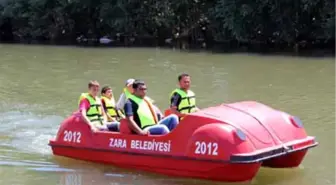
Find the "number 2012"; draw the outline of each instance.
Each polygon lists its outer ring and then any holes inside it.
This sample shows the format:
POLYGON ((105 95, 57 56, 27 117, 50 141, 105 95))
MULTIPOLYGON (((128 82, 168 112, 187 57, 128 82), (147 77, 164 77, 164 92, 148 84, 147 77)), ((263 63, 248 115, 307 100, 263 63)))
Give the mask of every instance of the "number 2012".
POLYGON ((201 142, 198 141, 194 144, 196 145, 195 154, 210 155, 212 155, 217 156, 218 154, 218 143, 214 143, 210 142, 209 143, 201 142))
POLYGON ((79 143, 81 142, 80 138, 81 140, 81 133, 79 132, 74 132, 66 130, 65 129, 64 134, 63 141, 68 142, 72 142, 79 143))

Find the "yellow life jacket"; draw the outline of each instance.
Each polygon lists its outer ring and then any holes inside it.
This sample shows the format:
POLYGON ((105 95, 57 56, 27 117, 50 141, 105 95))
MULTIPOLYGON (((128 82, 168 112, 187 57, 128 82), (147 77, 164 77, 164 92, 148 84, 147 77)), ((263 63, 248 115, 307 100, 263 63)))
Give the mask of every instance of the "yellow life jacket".
POLYGON ((104 96, 100 97, 104 100, 106 108, 107 113, 112 117, 117 119, 119 117, 117 109, 115 107, 115 101, 112 97, 112 99, 108 99, 108 98, 104 96))
POLYGON ((187 93, 184 91, 178 88, 173 91, 172 92, 170 96, 172 99, 172 97, 174 93, 178 93, 181 97, 181 101, 180 102, 178 106, 177 104, 177 111, 181 113, 191 113, 196 111, 196 101, 194 92, 193 92, 190 90, 187 91, 187 93))
POLYGON ((95 123, 99 123, 99 124, 103 125, 103 116, 102 111, 101 102, 100 98, 96 97, 95 99, 88 93, 82 93, 79 99, 79 102, 84 98, 88 100, 90 104, 90 107, 88 111, 87 109, 86 115, 90 121, 91 122, 95 123))
POLYGON ((143 129, 149 126, 155 125, 158 121, 158 119, 153 107, 152 103, 146 99, 142 99, 137 97, 133 95, 132 95, 128 98, 134 101, 138 106, 137 114, 138 114, 140 122, 139 125, 141 129, 143 129))

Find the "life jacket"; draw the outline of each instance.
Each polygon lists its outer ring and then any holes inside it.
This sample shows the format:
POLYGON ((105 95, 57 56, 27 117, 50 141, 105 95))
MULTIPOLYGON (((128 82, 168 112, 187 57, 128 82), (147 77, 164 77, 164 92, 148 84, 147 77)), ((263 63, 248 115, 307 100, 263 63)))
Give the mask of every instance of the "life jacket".
POLYGON ((90 104, 90 108, 87 110, 86 115, 90 121, 90 122, 94 123, 98 123, 102 125, 103 125, 103 118, 101 102, 100 98, 96 97, 95 99, 88 93, 82 93, 79 99, 79 103, 84 98, 88 100, 90 104))
POLYGON ((143 99, 137 97, 133 95, 132 95, 128 98, 130 99, 139 106, 138 107, 137 113, 139 117, 140 123, 138 123, 140 128, 143 129, 149 126, 155 125, 158 121, 158 119, 153 107, 152 103, 145 98, 143 99))
POLYGON ((123 91, 125 94, 126 98, 128 98, 132 95, 131 91, 130 93, 126 87, 123 89, 123 91))
POLYGON ((171 96, 172 97, 175 92, 181 96, 181 100, 179 104, 178 106, 177 104, 177 111, 181 113, 191 113, 196 111, 196 101, 194 92, 193 92, 190 90, 187 91, 187 93, 184 91, 180 89, 174 89, 176 90, 172 91, 171 96))
POLYGON ((112 99, 110 99, 104 96, 100 97, 103 99, 101 100, 104 100, 106 108, 107 113, 112 117, 116 119, 120 117, 119 116, 117 109, 115 107, 115 101, 112 97, 112 99))

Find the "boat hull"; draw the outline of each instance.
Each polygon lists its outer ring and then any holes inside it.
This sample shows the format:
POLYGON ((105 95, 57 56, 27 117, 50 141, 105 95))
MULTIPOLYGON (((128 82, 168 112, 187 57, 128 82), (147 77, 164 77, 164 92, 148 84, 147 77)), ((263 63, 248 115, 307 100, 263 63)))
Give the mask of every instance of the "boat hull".
POLYGON ((119 167, 142 170, 173 176, 196 178, 219 181, 234 182, 251 181, 261 166, 277 168, 296 167, 303 161, 308 149, 318 145, 314 137, 307 135, 302 123, 299 119, 288 114, 271 108, 256 102, 239 102, 232 104, 224 104, 204 109, 195 113, 189 114, 183 118, 172 132, 164 135, 149 135, 145 136, 132 134, 126 120, 122 119, 120 125, 120 132, 110 132, 104 131, 92 132, 81 116, 79 112, 74 113, 62 122, 55 139, 50 140, 49 144, 56 155, 105 164, 111 164, 119 167))
POLYGON ((282 156, 263 161, 262 165, 263 167, 278 168, 291 168, 298 167, 302 162, 304 158, 308 151, 308 149, 304 149, 306 150, 302 150, 287 154, 287 155, 282 156))
POLYGON ((55 155, 88 161, 104 164, 108 164, 123 168, 140 170, 172 176, 178 177, 195 178, 217 181, 236 182, 247 181, 251 181, 258 171, 261 166, 261 163, 238 164, 232 164, 223 162, 200 160, 192 160, 177 158, 158 156, 135 154, 137 155, 132 155, 125 153, 113 152, 105 150, 98 150, 75 147, 62 146, 52 145, 51 143, 53 154, 55 155))

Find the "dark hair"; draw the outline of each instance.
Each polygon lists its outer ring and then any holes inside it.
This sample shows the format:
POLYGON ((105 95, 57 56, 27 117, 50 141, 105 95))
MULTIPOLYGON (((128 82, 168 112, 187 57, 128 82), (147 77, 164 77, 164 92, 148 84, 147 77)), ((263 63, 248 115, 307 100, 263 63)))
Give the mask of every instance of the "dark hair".
POLYGON ((89 89, 94 86, 98 86, 99 87, 100 86, 98 82, 99 81, 94 80, 90 80, 92 81, 89 81, 88 86, 89 89))
POLYGON ((140 86, 145 85, 145 82, 141 80, 135 80, 132 86, 134 90, 135 89, 136 89, 140 86))
POLYGON ((104 86, 101 91, 101 94, 107 93, 105 92, 109 90, 112 89, 110 86, 104 86))
POLYGON ((187 77, 190 76, 190 75, 186 73, 183 73, 178 76, 178 81, 180 81, 183 77, 187 77))

